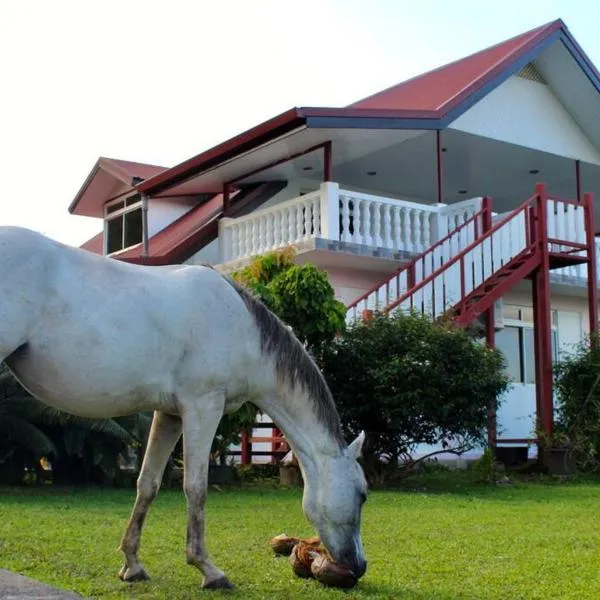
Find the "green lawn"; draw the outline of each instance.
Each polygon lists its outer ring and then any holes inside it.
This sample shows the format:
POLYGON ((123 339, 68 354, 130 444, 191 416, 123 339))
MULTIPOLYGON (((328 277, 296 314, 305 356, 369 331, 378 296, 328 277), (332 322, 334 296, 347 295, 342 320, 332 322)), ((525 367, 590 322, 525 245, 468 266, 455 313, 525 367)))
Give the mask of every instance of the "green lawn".
POLYGON ((268 547, 268 539, 279 533, 306 535, 312 534, 301 512, 299 491, 270 489, 211 490, 207 508, 208 544, 215 561, 238 587, 233 593, 199 591, 200 575, 184 561, 185 510, 182 493, 163 490, 152 508, 143 539, 141 557, 152 580, 127 586, 116 578, 122 559, 116 549, 135 494, 128 490, 0 490, 0 566, 96 598, 170 599, 212 597, 288 599, 292 598, 393 598, 424 600, 600 599, 600 482, 558 483, 520 483, 506 488, 465 483, 462 475, 450 480, 446 475, 435 487, 430 480, 413 482, 413 490, 372 492, 365 507, 363 537, 370 570, 353 591, 327 590, 314 581, 299 580, 293 575, 286 559, 274 558, 268 547))

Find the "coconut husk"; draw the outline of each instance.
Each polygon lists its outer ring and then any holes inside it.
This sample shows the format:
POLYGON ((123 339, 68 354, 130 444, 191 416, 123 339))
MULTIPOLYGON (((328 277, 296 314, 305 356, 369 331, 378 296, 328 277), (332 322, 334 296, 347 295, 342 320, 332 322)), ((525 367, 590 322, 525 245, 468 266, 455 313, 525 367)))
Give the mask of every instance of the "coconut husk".
POLYGON ((331 561, 325 554, 317 554, 314 558, 311 564, 311 574, 321 583, 327 586, 348 589, 354 587, 358 581, 358 579, 352 570, 344 566, 331 561))

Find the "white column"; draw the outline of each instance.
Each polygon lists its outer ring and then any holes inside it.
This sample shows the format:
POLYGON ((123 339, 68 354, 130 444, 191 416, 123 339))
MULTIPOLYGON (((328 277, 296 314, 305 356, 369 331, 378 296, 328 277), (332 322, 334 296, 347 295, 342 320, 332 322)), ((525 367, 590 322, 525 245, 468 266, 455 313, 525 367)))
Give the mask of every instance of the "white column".
POLYGON ((220 263, 224 263, 234 258, 233 254, 234 250, 231 246, 231 229, 226 227, 226 225, 235 219, 223 217, 219 220, 218 229, 219 261, 220 263))
POLYGON ((334 182, 323 182, 320 187, 320 233, 319 237, 331 240, 339 240, 340 233, 339 226, 340 213, 339 204, 339 184, 334 182))
POLYGON ((436 207, 435 217, 432 221, 431 244, 435 243, 439 240, 447 235, 448 231, 448 218, 446 209, 448 205, 443 203, 437 203, 433 205, 436 207))

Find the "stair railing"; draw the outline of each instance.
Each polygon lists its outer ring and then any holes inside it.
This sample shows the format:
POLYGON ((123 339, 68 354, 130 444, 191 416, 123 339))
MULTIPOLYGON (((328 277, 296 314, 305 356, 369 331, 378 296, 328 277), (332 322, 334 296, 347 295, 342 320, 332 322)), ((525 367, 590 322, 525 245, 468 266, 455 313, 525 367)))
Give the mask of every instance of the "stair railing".
POLYGON ((353 320, 362 316, 365 311, 372 311, 383 310, 401 294, 405 294, 417 284, 438 270, 464 247, 477 240, 490 225, 492 212, 491 198, 484 197, 481 204, 482 208, 423 252, 419 254, 397 270, 390 276, 363 294, 347 306, 347 320, 353 320))

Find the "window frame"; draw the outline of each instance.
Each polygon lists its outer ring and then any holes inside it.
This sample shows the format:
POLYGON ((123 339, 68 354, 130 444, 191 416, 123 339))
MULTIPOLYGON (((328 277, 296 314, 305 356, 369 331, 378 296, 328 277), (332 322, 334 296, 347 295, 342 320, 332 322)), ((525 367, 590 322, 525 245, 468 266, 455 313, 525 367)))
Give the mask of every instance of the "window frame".
MULTIPOLYGON (((504 324, 505 328, 518 329, 518 353, 519 375, 518 379, 511 379, 511 385, 535 385, 535 356, 531 353, 526 352, 525 343, 525 330, 531 331, 533 336, 534 327, 534 323, 523 315, 532 312, 532 307, 528 306, 508 305, 512 308, 517 309, 517 318, 504 318, 504 324), (529 381, 528 374, 533 372, 533 380, 529 381), (533 370, 531 370, 531 362, 533 365, 533 370)), ((558 359, 558 347, 557 310, 551 309, 551 316, 552 358, 554 364, 558 359)))
POLYGON ((142 232, 141 239, 133 244, 126 245, 126 216, 139 210, 141 215, 143 204, 141 194, 136 193, 123 198, 121 197, 104 204, 104 255, 109 256, 113 256, 137 246, 143 243, 143 229, 144 225, 142 217, 142 232), (108 253, 109 243, 109 222, 116 220, 120 218, 122 222, 121 229, 121 248, 112 252, 108 253), (120 208, 114 209, 115 206, 120 208))

